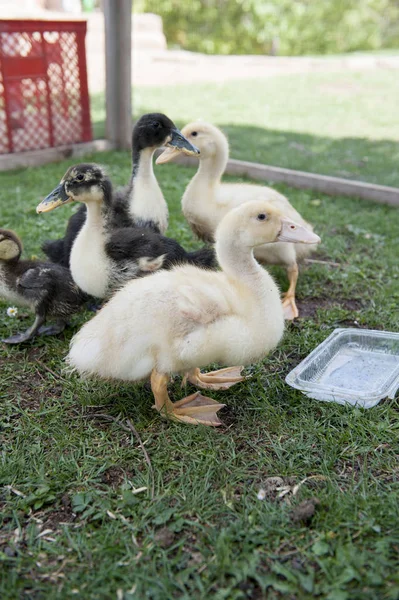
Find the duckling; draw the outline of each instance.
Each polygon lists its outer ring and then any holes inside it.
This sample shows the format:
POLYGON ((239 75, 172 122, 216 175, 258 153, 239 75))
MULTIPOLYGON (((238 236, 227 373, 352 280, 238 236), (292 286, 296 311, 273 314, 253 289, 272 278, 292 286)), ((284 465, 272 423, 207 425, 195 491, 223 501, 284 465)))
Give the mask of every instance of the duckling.
POLYGON ((2 341, 8 344, 16 344, 32 339, 36 334, 55 335, 63 331, 66 325, 66 321, 88 299, 79 289, 73 281, 69 270, 62 266, 46 262, 27 260, 20 260, 22 249, 22 244, 16 233, 0 228, 0 297, 20 305, 28 307, 35 312, 35 319, 33 325, 24 332, 12 336, 2 341), (44 326, 48 317, 53 317, 57 321, 52 325, 44 326))
POLYGON ((150 378, 156 409, 167 417, 190 424, 221 425, 217 413, 224 405, 197 392, 173 404, 168 395, 167 384, 172 373, 183 374, 186 380, 203 389, 227 389, 245 378, 241 374, 242 367, 235 366, 204 374, 199 368, 215 362, 231 365, 247 365, 262 358, 275 348, 283 335, 284 325, 283 309, 278 289, 272 277, 254 259, 253 248, 261 245, 278 243, 281 238, 294 242, 315 243, 319 238, 308 229, 283 216, 271 205, 264 201, 250 201, 232 210, 223 217, 216 231, 216 253, 222 272, 214 272, 187 265, 156 273, 150 277, 129 282, 73 337, 67 360, 71 368, 84 375, 132 381, 150 378))
MULTIPOLYGON (((188 142, 174 124, 166 115, 159 113, 150 113, 142 116, 135 125, 132 134, 132 159, 133 163, 131 179, 129 185, 119 189, 115 192, 112 206, 108 208, 107 225, 108 229, 132 226, 147 227, 158 233, 165 233, 168 223, 168 208, 153 170, 153 157, 155 150, 163 146, 184 150, 188 154, 196 155, 200 152, 194 145, 188 142)), ((69 267, 69 258, 74 240, 86 220, 86 207, 83 206, 70 218, 64 239, 47 241, 43 244, 42 249, 51 260, 69 267)))
POLYGON ((70 265, 72 276, 76 284, 86 293, 97 298, 105 298, 114 290, 130 279, 147 275, 161 268, 169 268, 178 262, 184 262, 206 267, 216 267, 216 260, 213 248, 204 248, 188 254, 175 240, 164 237, 150 228, 140 227, 122 228, 107 230, 107 217, 112 209, 113 196, 111 181, 99 165, 82 163, 69 168, 59 184, 36 208, 38 213, 50 211, 58 206, 74 201, 86 203, 87 215, 84 225, 73 242, 70 258, 70 265))
MULTIPOLYGON (((221 178, 226 167, 229 155, 228 141, 222 132, 213 125, 203 122, 194 122, 185 126, 181 131, 188 140, 193 140, 200 151, 199 160, 199 169, 188 185, 182 199, 183 212, 194 233, 204 240, 212 242, 218 224, 226 213, 232 208, 250 200, 263 199, 269 202, 287 217, 311 231, 314 230, 290 203, 286 197, 269 187, 251 184, 231 183, 222 183, 221 178)), ((314 245, 292 244, 283 239, 279 244, 261 246, 255 249, 255 256, 258 261, 267 264, 279 264, 286 268, 290 286, 283 299, 283 304, 286 320, 298 317, 295 295, 298 276, 298 263, 312 252, 314 245)), ((157 164, 167 163, 180 152, 176 149, 166 149, 157 159, 157 164)))
POLYGON ((168 208, 154 173, 153 168, 153 157, 156 150, 163 146, 185 152, 190 155, 199 155, 199 150, 183 136, 174 123, 165 115, 161 113, 150 113, 142 116, 135 124, 132 135, 132 174, 130 184, 126 192, 126 188, 116 192, 115 200, 115 226, 128 226, 151 227, 157 232, 162 234, 166 231, 168 223, 168 208))

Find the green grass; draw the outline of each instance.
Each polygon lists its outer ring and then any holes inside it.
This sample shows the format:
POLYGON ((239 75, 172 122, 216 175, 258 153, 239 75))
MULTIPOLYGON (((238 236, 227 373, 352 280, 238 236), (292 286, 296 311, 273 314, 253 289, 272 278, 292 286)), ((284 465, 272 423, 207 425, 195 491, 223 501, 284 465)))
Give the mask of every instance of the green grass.
MULTIPOLYGON (((180 125, 201 118, 222 126, 229 137, 232 157, 284 167, 399 187, 399 120, 396 115, 399 99, 399 77, 390 69, 370 69, 362 71, 347 71, 285 75, 255 80, 158 87, 136 87, 132 98, 136 116, 149 111, 162 110, 180 125)), ((103 96, 93 98, 92 107, 96 135, 103 135, 103 96)))
MULTIPOLYGON (((311 400, 284 384, 285 375, 336 327, 353 325, 398 330, 399 268, 397 260, 398 210, 350 198, 318 196, 318 203, 313 193, 277 186, 315 226, 323 241, 316 258, 339 263, 339 267, 321 263, 303 266, 297 291, 304 318, 288 326, 281 346, 264 361, 248 369, 252 378, 226 392, 215 392, 212 396, 228 405, 221 415, 226 425, 217 430, 164 422, 152 409, 152 398, 148 386, 87 382, 61 372, 70 337, 91 314, 80 314, 60 338, 43 338, 22 347, 1 347, 1 406, 0 528, 1 599, 30 598, 139 599, 266 599, 394 600, 399 596, 398 559, 398 401, 385 401, 369 411, 311 400), (136 438, 115 423, 91 418, 96 413, 132 419, 151 460, 153 477, 136 438), (321 501, 310 525, 292 520, 292 512, 301 501, 315 496, 321 501), (280 476, 291 491, 279 499, 276 489, 262 502, 256 494, 271 476, 280 476), (304 482, 294 497, 292 487, 307 477, 314 477, 304 482)), ((1 226, 15 229, 25 242, 25 256, 39 255, 42 240, 62 234, 71 207, 38 217, 34 209, 40 199, 54 187, 71 161, 60 164, 0 174, 1 226)), ((172 212, 169 233, 190 248, 197 246, 179 210, 179 201, 193 170, 174 165, 157 167, 157 174, 172 212)), ((115 152, 86 157, 107 165, 115 183, 127 182, 130 171, 130 153, 115 152)), ((0 307, 0 337, 5 337, 26 326, 31 320, 7 318, 4 303, 0 307)), ((283 289, 286 285, 285 274, 280 268, 271 269, 283 289)), ((174 398, 182 394, 178 378, 170 388, 174 398)))

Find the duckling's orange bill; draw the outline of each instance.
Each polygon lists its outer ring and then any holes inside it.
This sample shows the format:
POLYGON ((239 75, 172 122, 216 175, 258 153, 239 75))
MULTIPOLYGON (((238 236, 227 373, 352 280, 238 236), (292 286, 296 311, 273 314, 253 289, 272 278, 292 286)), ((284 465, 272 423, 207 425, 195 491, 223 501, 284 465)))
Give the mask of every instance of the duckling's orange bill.
POLYGON ((277 238, 277 241, 282 242, 302 243, 307 244, 313 244, 320 243, 321 241, 320 237, 308 229, 303 226, 296 223, 290 219, 283 217, 281 220, 282 224, 282 228, 277 238))
POLYGON ((156 164, 164 164, 171 161, 173 159, 181 154, 181 150, 179 150, 175 148, 166 148, 158 157, 156 160, 156 164))
POLYGON ((39 214, 50 211, 62 205, 72 202, 73 200, 66 192, 64 183, 61 183, 37 206, 36 211, 39 214))

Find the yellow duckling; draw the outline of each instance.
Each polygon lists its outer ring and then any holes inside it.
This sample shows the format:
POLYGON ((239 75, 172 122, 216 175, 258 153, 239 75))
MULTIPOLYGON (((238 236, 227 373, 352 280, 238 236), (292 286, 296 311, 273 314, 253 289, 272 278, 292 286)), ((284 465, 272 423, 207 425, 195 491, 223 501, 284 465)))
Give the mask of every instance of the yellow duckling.
MULTIPOLYGON (((265 200, 287 217, 311 231, 313 227, 303 219, 286 197, 271 188, 261 185, 234 183, 222 183, 221 179, 226 167, 229 155, 228 141, 223 133, 213 125, 203 122, 193 122, 182 128, 182 134, 200 150, 199 161, 199 169, 188 185, 182 199, 183 212, 193 231, 203 240, 213 241, 216 228, 225 214, 233 208, 243 203, 255 200, 265 200)), ((283 304, 286 320, 298 317, 295 295, 298 276, 298 263, 312 252, 314 245, 292 244, 286 239, 281 239, 281 243, 258 246, 255 250, 255 258, 264 264, 277 264, 286 267, 290 286, 283 299, 283 304)), ((181 152, 176 149, 168 148, 155 161, 159 164, 167 163, 181 152)))
POLYGON ((278 289, 272 277, 254 259, 253 248, 266 244, 272 245, 282 239, 303 243, 315 243, 320 239, 308 229, 282 216, 274 207, 263 201, 252 201, 244 204, 229 212, 222 220, 216 232, 216 253, 222 272, 214 272, 187 265, 179 266, 170 271, 156 273, 150 277, 129 282, 84 326, 72 340, 68 360, 69 366, 83 374, 136 382, 150 377, 156 409, 172 419, 194 424, 200 423, 215 426, 221 423, 216 414, 224 405, 197 392, 173 404, 168 396, 167 385, 172 373, 182 373, 192 384, 205 389, 226 389, 245 378, 241 376, 241 367, 232 367, 204 374, 198 369, 215 362, 227 365, 246 365, 258 361, 274 349, 283 335, 284 317, 278 289))

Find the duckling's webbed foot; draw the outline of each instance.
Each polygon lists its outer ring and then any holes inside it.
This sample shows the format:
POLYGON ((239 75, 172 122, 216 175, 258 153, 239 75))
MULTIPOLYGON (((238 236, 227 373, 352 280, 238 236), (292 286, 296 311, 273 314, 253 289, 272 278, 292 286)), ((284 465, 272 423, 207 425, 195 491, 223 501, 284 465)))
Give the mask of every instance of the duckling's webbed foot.
POLYGON ((174 420, 196 425, 201 424, 209 426, 218 426, 222 424, 216 413, 225 406, 212 399, 204 396, 198 392, 182 399, 176 403, 172 403, 167 392, 167 384, 169 380, 169 376, 160 374, 154 369, 151 375, 151 386, 155 400, 155 408, 165 417, 174 420))
POLYGON ((65 328, 67 324, 64 320, 59 319, 55 323, 51 325, 41 326, 38 331, 39 336, 40 335, 57 335, 62 332, 65 328))
POLYGON ((19 333, 9 337, 9 338, 2 339, 2 342, 8 344, 19 344, 27 341, 34 338, 35 334, 30 331, 31 328, 30 328, 24 332, 19 333))
POLYGON ((178 420, 188 423, 195 424, 201 424, 211 426, 218 426, 222 424, 216 413, 222 408, 225 407, 225 404, 221 404, 211 398, 204 396, 199 392, 196 392, 188 396, 173 404, 173 417, 178 420))
POLYGON ((32 326, 25 331, 2 340, 5 344, 19 344, 27 341, 32 339, 36 336, 38 332, 45 320, 43 316, 39 316, 37 315, 34 322, 32 326))
POLYGON ((285 320, 293 320, 299 316, 299 314, 298 309, 296 305, 295 296, 289 296, 287 293, 284 297, 282 304, 283 304, 284 316, 285 320))
POLYGON ((234 366, 206 373, 202 373, 198 368, 194 369, 186 374, 183 380, 183 384, 188 381, 197 387, 204 389, 223 390, 228 389, 237 383, 244 381, 247 377, 240 375, 244 367, 242 366, 234 366))
POLYGON ((101 301, 95 302, 94 300, 89 302, 86 305, 87 310, 91 311, 92 312, 97 312, 101 309, 103 305, 101 301))

